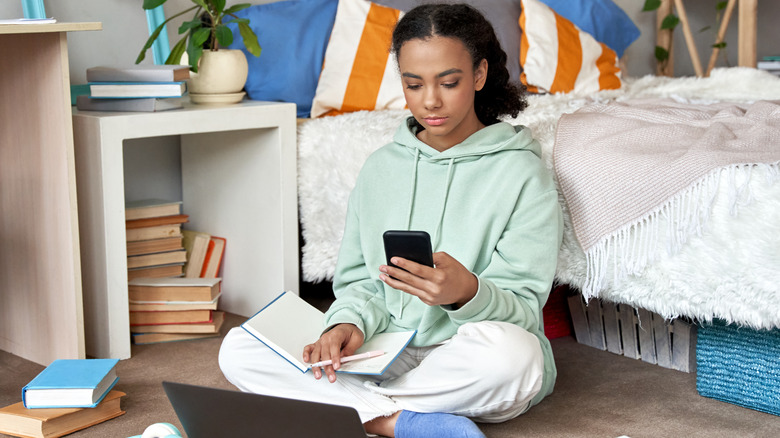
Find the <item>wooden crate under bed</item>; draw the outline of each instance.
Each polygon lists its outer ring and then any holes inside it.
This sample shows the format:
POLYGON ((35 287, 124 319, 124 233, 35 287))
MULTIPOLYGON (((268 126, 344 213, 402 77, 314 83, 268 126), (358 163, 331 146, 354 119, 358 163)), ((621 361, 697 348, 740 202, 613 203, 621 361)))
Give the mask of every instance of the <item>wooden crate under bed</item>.
POLYGON ((577 342, 597 348, 664 367, 690 373, 696 370, 696 349, 697 325, 680 318, 669 321, 657 314, 643 309, 638 309, 625 304, 618 304, 598 299, 592 299, 586 303, 579 293, 568 296, 568 303, 575 335, 577 342))

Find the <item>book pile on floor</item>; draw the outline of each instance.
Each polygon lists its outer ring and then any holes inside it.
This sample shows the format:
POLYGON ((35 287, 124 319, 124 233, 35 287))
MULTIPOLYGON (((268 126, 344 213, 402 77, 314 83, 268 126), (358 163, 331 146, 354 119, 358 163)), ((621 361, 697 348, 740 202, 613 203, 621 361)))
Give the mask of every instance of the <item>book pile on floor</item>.
POLYGON ((780 56, 766 56, 761 59, 757 64, 757 68, 768 72, 773 74, 776 76, 780 76, 780 56))
POLYGON ((189 216, 182 214, 181 203, 154 199, 126 203, 126 218, 129 309, 132 340, 135 344, 166 342, 196 339, 218 336, 225 315, 217 310, 221 287, 220 270, 225 249, 226 239, 199 231, 182 229, 189 216))
POLYGON ((133 344, 143 344, 197 339, 219 336, 219 331, 224 319, 224 313, 216 310, 221 290, 221 278, 205 278, 169 277, 167 278, 138 278, 130 281, 128 287, 130 303, 130 328, 133 344))
POLYGON ((186 81, 189 77, 189 65, 133 65, 129 66, 100 66, 87 68, 86 75, 90 95, 82 95, 77 97, 76 103, 78 110, 103 111, 110 111, 151 112, 182 108, 183 104, 181 97, 187 93, 187 85, 186 81))
POLYGON ((181 202, 172 202, 156 199, 150 199, 133 202, 128 202, 125 208, 128 279, 154 277, 171 277, 183 275, 183 268, 187 258, 186 250, 183 245, 182 224, 188 222, 188 216, 181 213, 181 202))
POLYGON ((112 389, 119 379, 116 374, 117 359, 62 359, 54 361, 22 389, 22 401, 0 409, 0 433, 22 437, 50 438, 63 436, 124 414, 119 402, 125 393, 112 389))

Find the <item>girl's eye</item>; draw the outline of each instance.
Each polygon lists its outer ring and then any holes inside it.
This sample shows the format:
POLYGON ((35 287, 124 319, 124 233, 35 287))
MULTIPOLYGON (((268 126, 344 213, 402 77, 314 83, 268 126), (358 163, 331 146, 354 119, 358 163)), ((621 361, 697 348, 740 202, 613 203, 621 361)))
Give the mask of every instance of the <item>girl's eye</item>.
POLYGON ((443 87, 448 88, 455 88, 459 83, 459 81, 454 81, 456 82, 444 83, 442 85, 443 87))
POLYGON ((418 84, 408 84, 406 85, 407 89, 412 90, 416 90, 422 87, 418 84))

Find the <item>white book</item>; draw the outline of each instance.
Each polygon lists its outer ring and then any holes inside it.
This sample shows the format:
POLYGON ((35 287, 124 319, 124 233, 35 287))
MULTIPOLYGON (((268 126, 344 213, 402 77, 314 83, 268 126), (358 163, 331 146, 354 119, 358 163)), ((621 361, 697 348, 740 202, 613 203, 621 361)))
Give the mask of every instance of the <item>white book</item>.
POLYGON ((160 65, 142 64, 138 65, 101 66, 91 67, 86 70, 86 78, 88 82, 163 82, 184 81, 190 77, 190 65, 160 65))
POLYGON ((77 98, 77 109, 89 111, 102 111, 113 112, 117 111, 134 112, 155 112, 183 108, 183 103, 182 98, 138 98, 94 99, 84 95, 79 95, 77 98))
MULTIPOLYGON (((303 361, 302 356, 304 347, 317 341, 324 330, 324 314, 292 292, 284 292, 270 303, 241 325, 241 327, 304 373, 310 369, 308 364, 303 361)), ((373 351, 383 351, 383 355, 375 357, 343 363, 337 372, 355 374, 382 375, 411 341, 417 331, 405 331, 393 333, 381 333, 375 335, 354 353, 358 354, 373 351)))
POLYGON ((187 92, 187 83, 183 82, 97 82, 89 83, 90 97, 95 98, 126 98, 130 97, 145 98, 158 98, 181 97, 187 92))
POLYGON ((780 61, 760 61, 756 64, 758 69, 767 70, 780 70, 780 61))

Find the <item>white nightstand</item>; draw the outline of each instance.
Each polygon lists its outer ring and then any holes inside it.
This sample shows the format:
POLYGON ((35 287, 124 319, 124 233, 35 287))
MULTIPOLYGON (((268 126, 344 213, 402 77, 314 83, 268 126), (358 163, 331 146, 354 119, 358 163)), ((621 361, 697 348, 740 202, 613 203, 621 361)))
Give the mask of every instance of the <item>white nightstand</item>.
POLYGON ((82 265, 86 353, 94 357, 129 358, 131 353, 128 309, 123 154, 124 141, 130 139, 172 136, 180 136, 183 210, 189 217, 188 227, 227 238, 220 309, 249 317, 285 289, 298 293, 299 278, 296 145, 296 112, 294 104, 247 101, 239 104, 225 106, 187 105, 183 109, 152 113, 104 113, 73 110, 73 117, 82 265))

